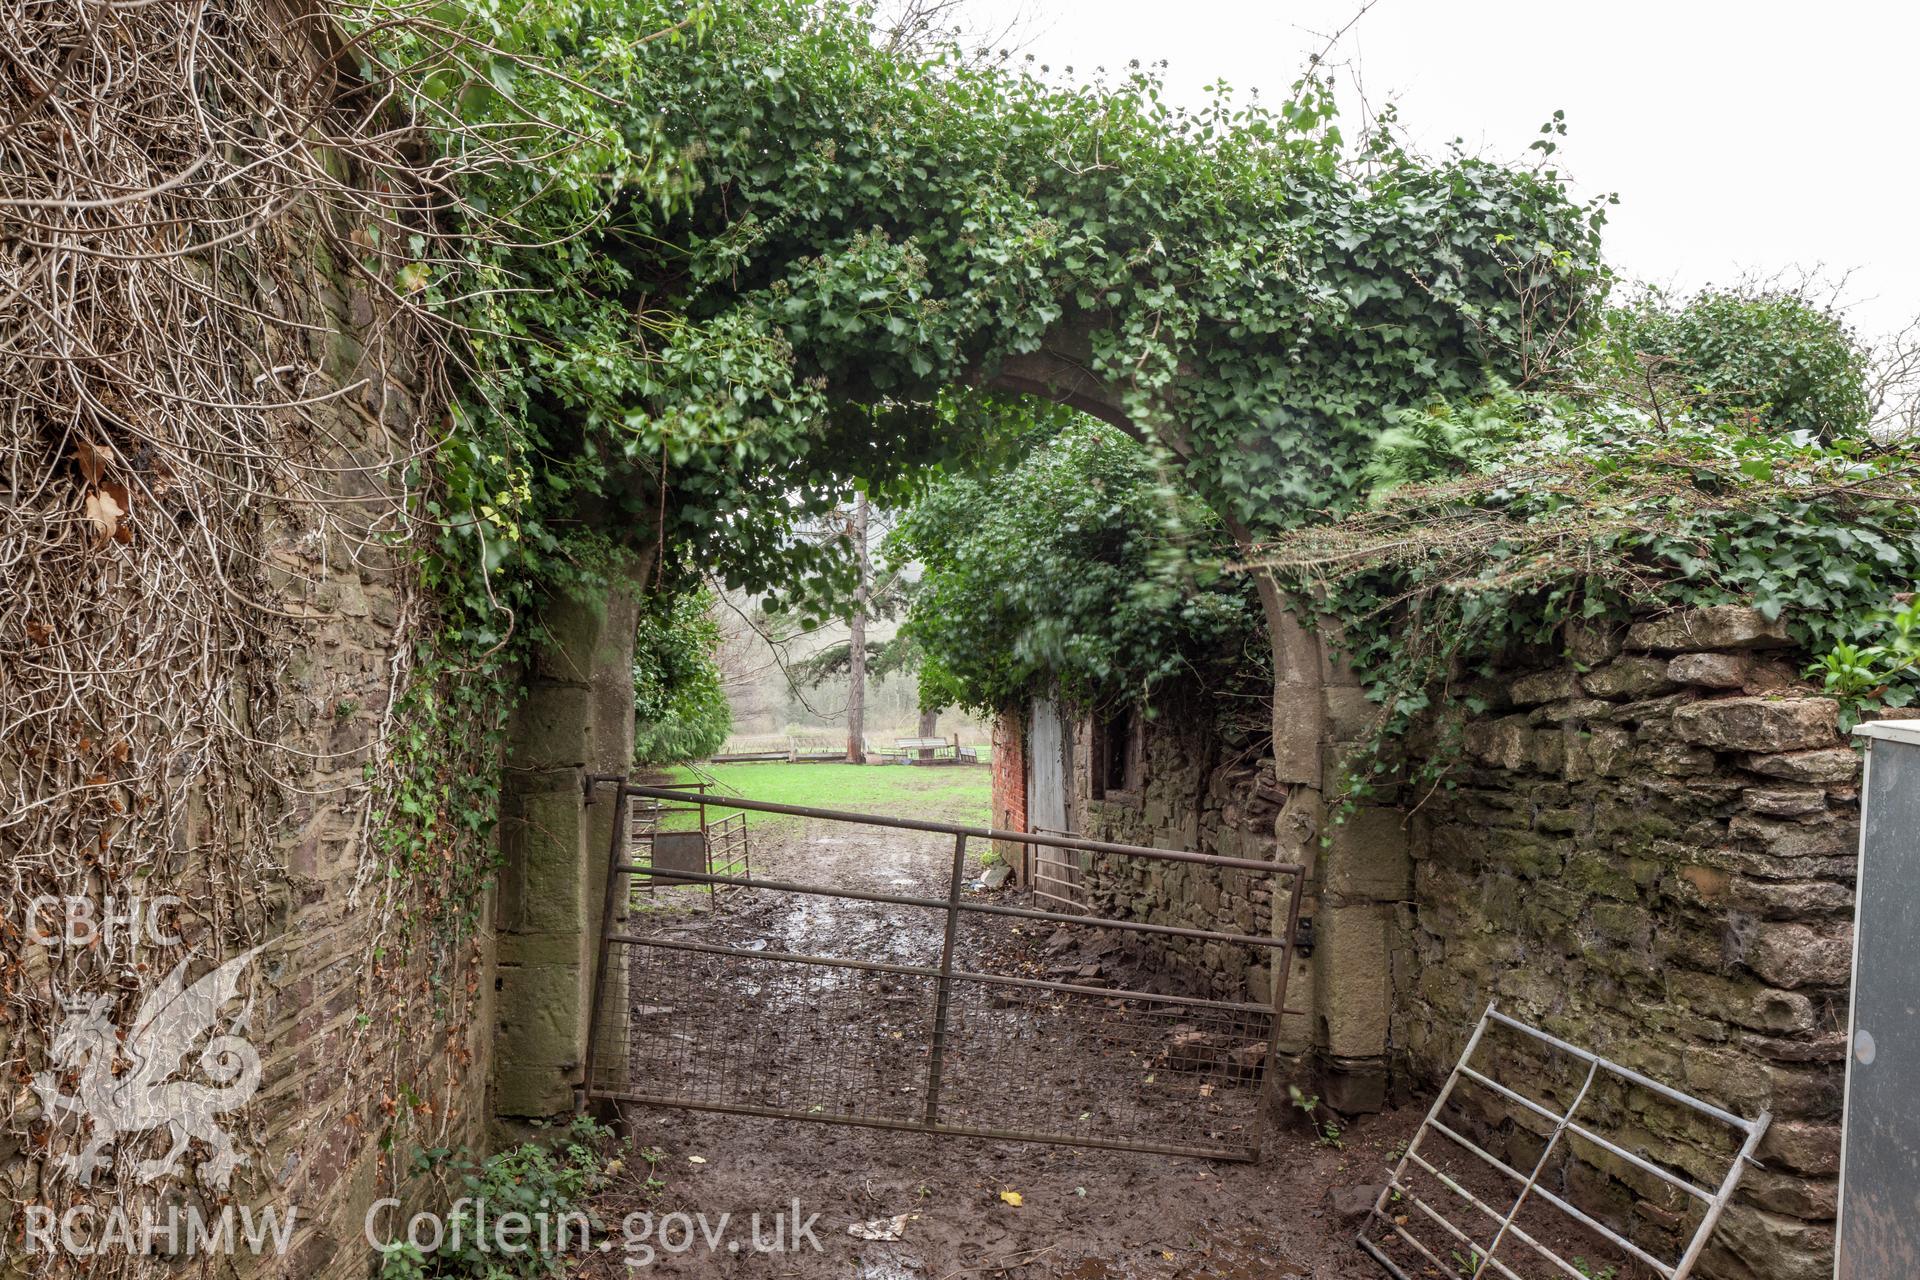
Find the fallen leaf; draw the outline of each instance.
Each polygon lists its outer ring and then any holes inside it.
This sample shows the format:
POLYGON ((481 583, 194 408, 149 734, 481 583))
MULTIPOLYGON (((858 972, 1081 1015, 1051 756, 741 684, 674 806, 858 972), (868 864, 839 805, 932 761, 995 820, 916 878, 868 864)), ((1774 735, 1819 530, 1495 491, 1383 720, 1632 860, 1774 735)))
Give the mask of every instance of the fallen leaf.
POLYGON ((1013 1207, 1022 1207, 1024 1198, 1020 1192, 1012 1190, 1003 1190, 999 1195, 1000 1200, 1013 1207))
POLYGON ((126 544, 132 541, 131 521, 130 517, 133 504, 132 499, 124 485, 112 483, 105 483, 99 486, 99 491, 119 509, 122 519, 114 531, 113 536, 116 541, 126 544))
POLYGON ((118 533, 124 512, 112 496, 102 491, 88 493, 84 505, 84 513, 99 539, 103 541, 113 537, 118 533))
POLYGON ((88 487, 99 486, 112 455, 108 450, 83 440, 77 444, 75 450, 71 456, 88 487))
POLYGON ((33 620, 28 620, 25 625, 25 630, 29 640, 35 644, 45 644, 53 637, 53 629, 46 624, 33 620))

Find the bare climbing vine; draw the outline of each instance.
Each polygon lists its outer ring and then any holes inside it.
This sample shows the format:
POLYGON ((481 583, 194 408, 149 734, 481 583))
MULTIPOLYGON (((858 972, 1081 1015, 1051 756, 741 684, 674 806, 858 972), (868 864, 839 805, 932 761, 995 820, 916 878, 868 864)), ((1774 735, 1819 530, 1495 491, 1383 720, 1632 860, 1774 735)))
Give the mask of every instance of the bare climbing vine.
MULTIPOLYGON (((465 180, 515 157, 516 137, 478 131, 457 148, 423 145, 423 129, 386 86, 356 77, 366 64, 334 18, 250 0, 214 5, 7 2, 0 10, 0 627, 0 1063, 0 1175, 14 1233, 24 1204, 155 1204, 123 1151, 119 1173, 88 1188, 53 1173, 49 1120, 30 1085, 67 992, 112 993, 122 1025, 157 979, 189 952, 233 954, 287 932, 302 904, 289 850, 351 860, 364 935, 362 1010, 417 1009, 426 978, 384 955, 419 884, 386 876, 376 826, 398 823, 396 743, 432 652, 436 606, 414 569, 414 550, 445 532, 432 516, 435 448, 445 431, 447 327, 423 294, 465 180), (90 899, 102 918, 140 894, 180 899, 165 920, 180 944, 143 950, 28 945, 32 929, 58 932, 61 899, 90 899), (301 651, 352 626, 385 664, 366 708, 341 705, 301 669, 301 651), (389 616, 366 616, 359 587, 391 582, 399 600, 389 616), (360 716, 370 731, 336 737, 332 723, 360 716)), ((329 1064, 394 1109, 444 1116, 417 1083, 423 1043, 362 1012, 329 1064)), ((360 26, 386 40, 407 29, 418 67, 472 40, 412 15, 360 26)), ((313 1160, 342 1115, 316 1117, 270 1174, 281 1179, 313 1160)), ((136 1274, 152 1261, 131 1250, 97 1258, 40 1259, 47 1269, 136 1274)), ((488 746, 461 729, 443 755, 488 746)), ((276 1005, 284 1022, 303 1012, 291 995, 276 1005)))

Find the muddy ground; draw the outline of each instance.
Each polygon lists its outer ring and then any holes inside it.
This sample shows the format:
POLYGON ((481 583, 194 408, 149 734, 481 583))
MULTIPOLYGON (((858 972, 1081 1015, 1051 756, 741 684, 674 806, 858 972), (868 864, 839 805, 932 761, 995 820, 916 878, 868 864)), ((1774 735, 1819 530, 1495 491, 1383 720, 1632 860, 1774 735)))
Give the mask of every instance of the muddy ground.
MULTIPOLYGON (((1354 1222, 1334 1212, 1330 1193, 1378 1181, 1419 1118, 1409 1111, 1359 1121, 1330 1142, 1303 1126, 1266 1127, 1257 1164, 944 1136, 636 1105, 625 1109, 633 1146, 595 1206, 613 1232, 612 1248, 588 1261, 583 1274, 699 1276, 957 1280, 962 1276, 1104 1280, 1192 1277, 1358 1279, 1382 1274, 1353 1247, 1354 1222)), ((742 986, 725 961, 692 953, 655 951, 632 960, 636 1063, 677 1092, 797 1110, 901 1117, 918 1115, 926 1097, 922 980, 839 969, 742 986)), ((1244 1145, 1256 1090, 1224 1057, 1235 1041, 1220 1031, 1221 1058, 1202 1071, 1170 1069, 1165 1049, 1081 1036, 1104 1002, 1085 1002, 1075 1016, 979 988, 969 1018, 995 1018, 996 1052, 952 1060, 941 1094, 943 1120, 1007 1128, 1126 1133, 1176 1145, 1244 1145)), ((944 915, 839 899, 735 891, 709 911, 703 891, 666 890, 634 927, 663 937, 917 965, 938 963, 944 915)), ((788 821, 769 825, 750 816, 754 876, 933 897, 944 893, 954 851, 949 836, 788 821)), ((961 936, 960 966, 1112 986, 1142 982, 1128 957, 1069 942, 1053 925, 969 918, 961 936)), ((924 801, 916 771, 902 770, 898 814, 964 820, 924 801)), ((1150 1030, 1147 1040, 1200 1036, 1184 1025, 1150 1030)), ((971 886, 984 869, 973 851, 966 877, 971 886)), ((1118 1002, 1105 1002, 1113 1020, 1129 1016, 1118 1002)))

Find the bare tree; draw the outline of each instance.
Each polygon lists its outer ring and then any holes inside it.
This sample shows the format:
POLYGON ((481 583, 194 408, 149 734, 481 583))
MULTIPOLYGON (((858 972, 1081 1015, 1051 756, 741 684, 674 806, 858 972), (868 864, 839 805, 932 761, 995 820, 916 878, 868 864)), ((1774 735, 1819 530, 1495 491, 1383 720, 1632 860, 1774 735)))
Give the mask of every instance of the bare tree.
POLYGON ((1916 318, 1900 330, 1884 338, 1874 347, 1869 393, 1875 407, 1871 429, 1876 440, 1886 444, 1896 440, 1910 440, 1920 434, 1920 318, 1916 318))
POLYGON ((1004 23, 985 27, 964 20, 970 16, 967 0, 888 0, 875 8, 872 20, 879 39, 888 49, 898 52, 927 53, 947 45, 962 50, 969 61, 980 62, 1009 56, 1029 42, 1033 14, 1025 5, 1004 23))

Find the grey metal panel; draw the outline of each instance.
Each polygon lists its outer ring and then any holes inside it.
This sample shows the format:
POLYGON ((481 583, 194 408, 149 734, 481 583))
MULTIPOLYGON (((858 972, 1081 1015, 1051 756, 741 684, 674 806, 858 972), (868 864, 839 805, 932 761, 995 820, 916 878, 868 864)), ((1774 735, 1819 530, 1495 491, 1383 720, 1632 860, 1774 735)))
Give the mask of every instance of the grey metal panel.
POLYGON ((1031 706, 1027 756, 1028 827, 1059 831, 1065 829, 1067 814, 1067 778, 1064 771, 1063 726, 1058 705, 1051 701, 1036 701, 1031 706))
POLYGON ((1877 738, 1871 745, 1856 910, 1853 1003, 1843 1142, 1838 1280, 1883 1280, 1920 1274, 1920 1065, 1920 744, 1890 735, 1868 735, 1877 738))
MULTIPOLYGON (((687 831, 658 832, 652 837, 650 866, 657 868, 702 873, 710 870, 707 857, 707 840, 704 831, 687 831)), ((662 885, 690 883, 679 879, 656 875, 651 882, 662 885)))
MULTIPOLYGON (((1047 700, 1034 702, 1031 706, 1027 756, 1028 780, 1028 830, 1055 833, 1068 831, 1071 811, 1070 792, 1072 774, 1068 766, 1071 738, 1057 703, 1047 700)), ((1072 905, 1080 905, 1081 859, 1074 851, 1044 845, 1034 846, 1033 887, 1039 895, 1072 905)))

